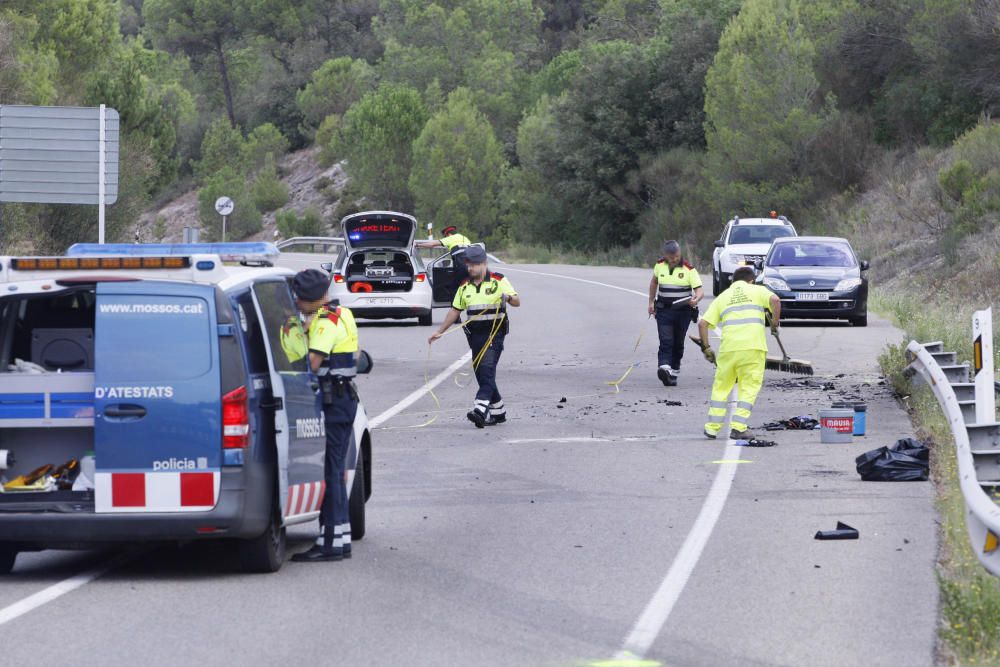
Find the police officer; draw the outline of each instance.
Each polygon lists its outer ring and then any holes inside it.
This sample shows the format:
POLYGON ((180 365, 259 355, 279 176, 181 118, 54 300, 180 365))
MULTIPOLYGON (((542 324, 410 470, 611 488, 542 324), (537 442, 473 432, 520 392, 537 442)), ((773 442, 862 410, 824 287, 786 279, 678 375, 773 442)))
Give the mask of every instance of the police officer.
POLYGON ((464 255, 467 248, 474 243, 467 236, 460 234, 455 226, 449 225, 442 230, 442 239, 422 240, 415 241, 415 247, 427 248, 442 247, 448 250, 452 257, 454 270, 453 281, 449 286, 450 290, 456 289, 458 285, 469 277, 466 267, 464 255))
POLYGON ((311 317, 308 335, 310 369, 319 376, 326 435, 326 447, 324 467, 325 490, 320 513, 321 533, 311 550, 293 556, 292 561, 305 562, 333 561, 351 557, 351 535, 348 508, 345 463, 358 404, 358 395, 352 379, 356 376, 356 357, 358 350, 358 330, 351 311, 326 298, 331 279, 322 271, 311 269, 298 272, 293 281, 293 288, 301 311, 311 317))
POLYGON ((506 305, 520 306, 519 296, 507 278, 498 273, 491 273, 487 266, 486 250, 480 244, 467 247, 465 258, 470 278, 460 285, 455 295, 452 306, 440 328, 428 339, 429 345, 439 338, 460 318, 462 311, 466 311, 467 319, 464 328, 473 356, 475 374, 479 387, 473 408, 466 415, 477 428, 506 422, 506 413, 504 404, 496 383, 496 367, 503 349, 504 340, 509 328, 506 305))
POLYGON ((724 423, 728 397, 734 383, 738 384, 738 402, 732 420, 732 427, 729 437, 736 439, 749 439, 753 437, 747 429, 754 404, 763 382, 767 345, 765 334, 767 311, 771 312, 771 328, 773 333, 777 333, 780 316, 780 298, 765 287, 753 284, 755 273, 753 267, 741 266, 734 272, 732 285, 715 299, 699 322, 700 341, 708 359, 717 363, 707 420, 704 429, 705 437, 716 438, 724 423), (717 357, 709 346, 708 331, 709 327, 718 327, 723 337, 717 357))
POLYGON ((697 319, 697 305, 703 297, 702 282, 695 268, 683 259, 678 242, 671 239, 663 245, 663 256, 655 265, 649 287, 648 313, 656 317, 659 339, 657 376, 665 386, 673 386, 677 383, 688 325, 697 319))

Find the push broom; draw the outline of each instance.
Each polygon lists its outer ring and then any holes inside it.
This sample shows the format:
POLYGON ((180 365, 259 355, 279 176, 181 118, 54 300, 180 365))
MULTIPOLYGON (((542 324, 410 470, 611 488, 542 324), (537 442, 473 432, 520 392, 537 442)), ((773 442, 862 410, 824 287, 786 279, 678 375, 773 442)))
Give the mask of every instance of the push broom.
POLYGON ((767 357, 765 363, 765 368, 771 370, 800 375, 814 375, 814 370, 812 364, 808 361, 793 359, 789 358, 778 333, 776 329, 772 329, 772 333, 777 341, 782 353, 782 358, 767 357))

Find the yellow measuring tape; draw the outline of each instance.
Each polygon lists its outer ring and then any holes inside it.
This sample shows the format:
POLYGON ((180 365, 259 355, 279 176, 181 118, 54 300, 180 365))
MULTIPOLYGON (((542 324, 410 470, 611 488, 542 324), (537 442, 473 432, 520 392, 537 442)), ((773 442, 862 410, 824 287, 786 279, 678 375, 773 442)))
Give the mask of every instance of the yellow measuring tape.
MULTIPOLYGON (((427 392, 433 399, 436 407, 431 418, 427 421, 418 425, 382 427, 382 430, 394 430, 424 428, 435 423, 442 409, 442 404, 430 384, 429 373, 432 356, 432 347, 428 343, 428 351, 424 367, 424 386, 427 392)), ((472 362, 473 373, 476 369, 505 321, 506 313, 503 313, 501 317, 495 319, 489 336, 485 344, 472 362)), ((469 318, 465 323, 458 323, 442 333, 441 337, 462 329, 469 323, 485 318, 489 311, 469 318)), ((494 316, 499 313, 501 302, 498 302, 492 312, 494 316)), ((457 385, 464 388, 458 381, 458 375, 468 375, 468 373, 456 373, 454 377, 457 385)))
MULTIPOLYGON (((615 387, 615 394, 620 393, 620 386, 628 377, 633 370, 638 366, 640 362, 634 361, 619 379, 612 381, 606 381, 604 384, 615 387)), ((632 353, 633 357, 637 351, 645 333, 646 323, 644 323, 636 340, 632 353)), ((647 320, 647 321, 652 318, 651 314, 647 320)))

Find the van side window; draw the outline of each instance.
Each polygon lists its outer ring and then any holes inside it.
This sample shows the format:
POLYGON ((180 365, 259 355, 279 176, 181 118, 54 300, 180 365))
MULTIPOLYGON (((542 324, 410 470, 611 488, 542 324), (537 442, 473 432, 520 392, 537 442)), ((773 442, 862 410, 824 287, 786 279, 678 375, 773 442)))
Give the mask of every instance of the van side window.
POLYGON ((269 373, 269 369, 263 333, 256 312, 251 293, 247 291, 237 297, 234 309, 237 311, 237 325, 242 331, 247 350, 247 355, 250 373, 256 375, 269 373))
POLYGON ((303 373, 308 372, 307 360, 308 354, 308 345, 299 315, 286 282, 262 282, 255 284, 253 288, 261 308, 265 335, 268 339, 277 371, 303 373))

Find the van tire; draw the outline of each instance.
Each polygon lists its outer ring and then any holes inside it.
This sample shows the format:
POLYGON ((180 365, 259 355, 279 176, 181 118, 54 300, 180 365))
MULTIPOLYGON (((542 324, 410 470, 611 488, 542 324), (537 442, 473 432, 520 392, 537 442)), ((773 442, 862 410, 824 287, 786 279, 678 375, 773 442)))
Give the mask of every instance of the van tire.
POLYGON ((13 569, 18 553, 19 553, 16 547, 4 544, 0 544, 0 575, 9 574, 13 569))
POLYGON ((418 316, 418 324, 422 326, 429 326, 433 324, 433 310, 425 315, 418 316))
POLYGON ((286 531, 282 521, 281 511, 276 500, 271 513, 271 518, 265 531, 258 537, 238 541, 237 547, 241 568, 245 573, 273 573, 280 569, 285 559, 286 553, 286 531))
POLYGON ((855 317, 850 318, 850 322, 852 326, 859 327, 867 327, 868 321, 867 311, 862 316, 855 317))
POLYGON ((721 292, 720 279, 718 274, 713 268, 713 295, 718 296, 721 292))
POLYGON ((352 542, 364 539, 366 525, 365 506, 365 497, 366 491, 365 484, 363 455, 359 449, 355 474, 349 499, 349 516, 352 542))

